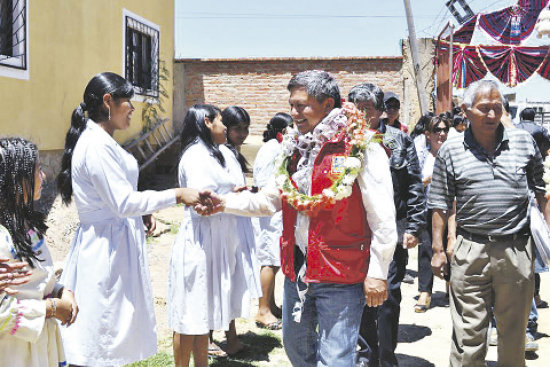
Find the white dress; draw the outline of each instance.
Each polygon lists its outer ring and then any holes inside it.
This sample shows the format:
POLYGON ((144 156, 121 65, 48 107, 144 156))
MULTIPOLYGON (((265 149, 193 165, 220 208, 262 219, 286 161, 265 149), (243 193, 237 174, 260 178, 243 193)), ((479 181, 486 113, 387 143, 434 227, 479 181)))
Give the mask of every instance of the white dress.
MULTIPOLYGON (((258 260, 261 266, 280 266, 280 239, 282 231, 282 212, 280 211, 272 216, 265 217, 253 218, 253 223, 255 227, 257 251, 258 260)), ((270 182, 274 182, 275 178, 274 169, 275 171, 274 162, 277 156, 281 154, 281 145, 276 139, 272 139, 261 146, 254 161, 253 173, 254 179, 254 185, 260 188, 266 187, 270 182)))
MULTIPOLYGON (((32 247, 39 253, 38 258, 44 261, 35 261, 33 270, 28 283, 16 287, 19 292, 14 296, 8 296, 5 292, 0 292, 0 366, 21 367, 51 367, 66 366, 58 323, 52 318, 46 319, 46 305, 44 298, 60 288, 56 286, 52 258, 43 238, 32 247)), ((6 228, 0 225, 0 256, 14 260, 15 249, 10 235, 6 228)))
POLYGON ((62 333, 67 359, 70 364, 90 366, 113 366, 126 364, 149 357, 157 352, 156 326, 144 230, 141 216, 175 204, 176 200, 174 190, 137 192, 137 186, 139 171, 137 163, 133 156, 125 151, 108 133, 89 119, 86 128, 77 142, 72 159, 72 182, 75 202, 79 214, 80 224, 66 261, 62 281, 67 288, 73 290, 80 311, 75 323, 69 328, 63 329, 62 333))
MULTIPOLYGON (((254 264, 254 241, 250 219, 228 214, 218 214, 208 217, 201 217, 191 208, 187 208, 172 249, 167 298, 168 326, 178 333, 189 335, 205 335, 211 330, 228 330, 230 321, 238 317, 248 317, 251 297, 261 296, 261 288, 259 278, 259 270, 254 264)), ((199 141, 186 149, 179 163, 179 186, 201 189, 210 189, 219 194, 224 194, 232 191, 234 187, 244 186, 244 179, 240 166, 233 153, 222 144, 219 148, 225 159, 226 167, 222 167, 216 158, 212 156, 203 142, 199 141)))

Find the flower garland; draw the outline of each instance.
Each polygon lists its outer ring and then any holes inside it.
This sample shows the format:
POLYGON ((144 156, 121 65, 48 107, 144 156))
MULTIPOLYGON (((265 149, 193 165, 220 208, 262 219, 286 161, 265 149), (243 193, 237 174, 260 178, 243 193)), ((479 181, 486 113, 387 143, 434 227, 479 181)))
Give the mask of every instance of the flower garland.
POLYGON ((544 171, 543 180, 545 183, 545 189, 546 193, 545 195, 546 199, 550 199, 550 155, 545 158, 543 163, 544 167, 544 171))
POLYGON ((373 134, 366 133, 369 125, 364 116, 352 103, 344 103, 337 118, 344 117, 347 121, 337 130, 329 137, 323 136, 326 140, 339 136, 344 132, 351 147, 350 152, 345 159, 342 172, 336 176, 329 188, 325 188, 320 195, 308 195, 300 193, 293 184, 287 168, 291 158, 298 148, 298 131, 294 129, 289 129, 282 142, 283 152, 277 159, 275 163, 277 168, 276 175, 276 184, 282 193, 282 197, 293 207, 309 216, 316 216, 321 209, 331 209, 338 201, 348 197, 352 194, 353 185, 363 166, 364 152, 370 142, 380 138, 373 134))

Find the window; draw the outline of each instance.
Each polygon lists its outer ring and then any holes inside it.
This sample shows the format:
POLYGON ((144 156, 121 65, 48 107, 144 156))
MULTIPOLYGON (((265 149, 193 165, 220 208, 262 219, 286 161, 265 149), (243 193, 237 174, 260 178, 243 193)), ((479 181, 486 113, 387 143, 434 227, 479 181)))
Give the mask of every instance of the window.
POLYGON ((27 69, 27 43, 26 39, 27 33, 26 0, 0 0, 0 65, 17 69, 27 69))
POLYGON ((158 27, 137 19, 138 17, 125 14, 125 76, 134 86, 136 94, 149 96, 158 97, 159 49, 159 31, 158 27))

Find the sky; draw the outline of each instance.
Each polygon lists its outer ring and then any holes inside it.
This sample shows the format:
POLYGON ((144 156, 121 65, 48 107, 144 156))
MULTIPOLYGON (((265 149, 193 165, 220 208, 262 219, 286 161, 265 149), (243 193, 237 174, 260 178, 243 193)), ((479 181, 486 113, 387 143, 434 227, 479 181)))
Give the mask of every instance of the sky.
MULTIPOLYGON (((232 0, 176 0, 175 21, 176 58, 239 58, 262 57, 336 57, 359 56, 401 56, 400 40, 409 36, 403 0, 348 0, 344 1, 314 0, 232 0)), ((444 4, 448 0, 410 0, 417 38, 437 37, 449 20, 458 25, 444 4)), ((550 99, 550 82, 533 76, 533 81, 529 81, 514 89, 527 98, 540 100, 539 89, 545 87, 550 99)), ((517 3, 517 0, 467 0, 474 13, 493 11, 517 3)), ((532 36, 525 45, 550 44, 550 40, 539 41, 532 36)), ((481 35, 471 42, 489 44, 491 40, 481 35)))

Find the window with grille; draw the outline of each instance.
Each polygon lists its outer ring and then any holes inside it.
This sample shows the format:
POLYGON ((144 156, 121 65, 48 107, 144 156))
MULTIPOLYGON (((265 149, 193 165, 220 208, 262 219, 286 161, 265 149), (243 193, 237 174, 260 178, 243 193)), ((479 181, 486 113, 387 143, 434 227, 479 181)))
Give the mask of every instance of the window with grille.
POLYGON ((126 31, 125 38, 126 42, 125 59, 125 76, 134 86, 136 94, 149 96, 158 97, 159 49, 159 31, 156 29, 130 16, 125 16, 126 31))
POLYGON ((18 69, 27 69, 26 40, 27 33, 26 4, 26 0, 0 0, 0 65, 18 69))

